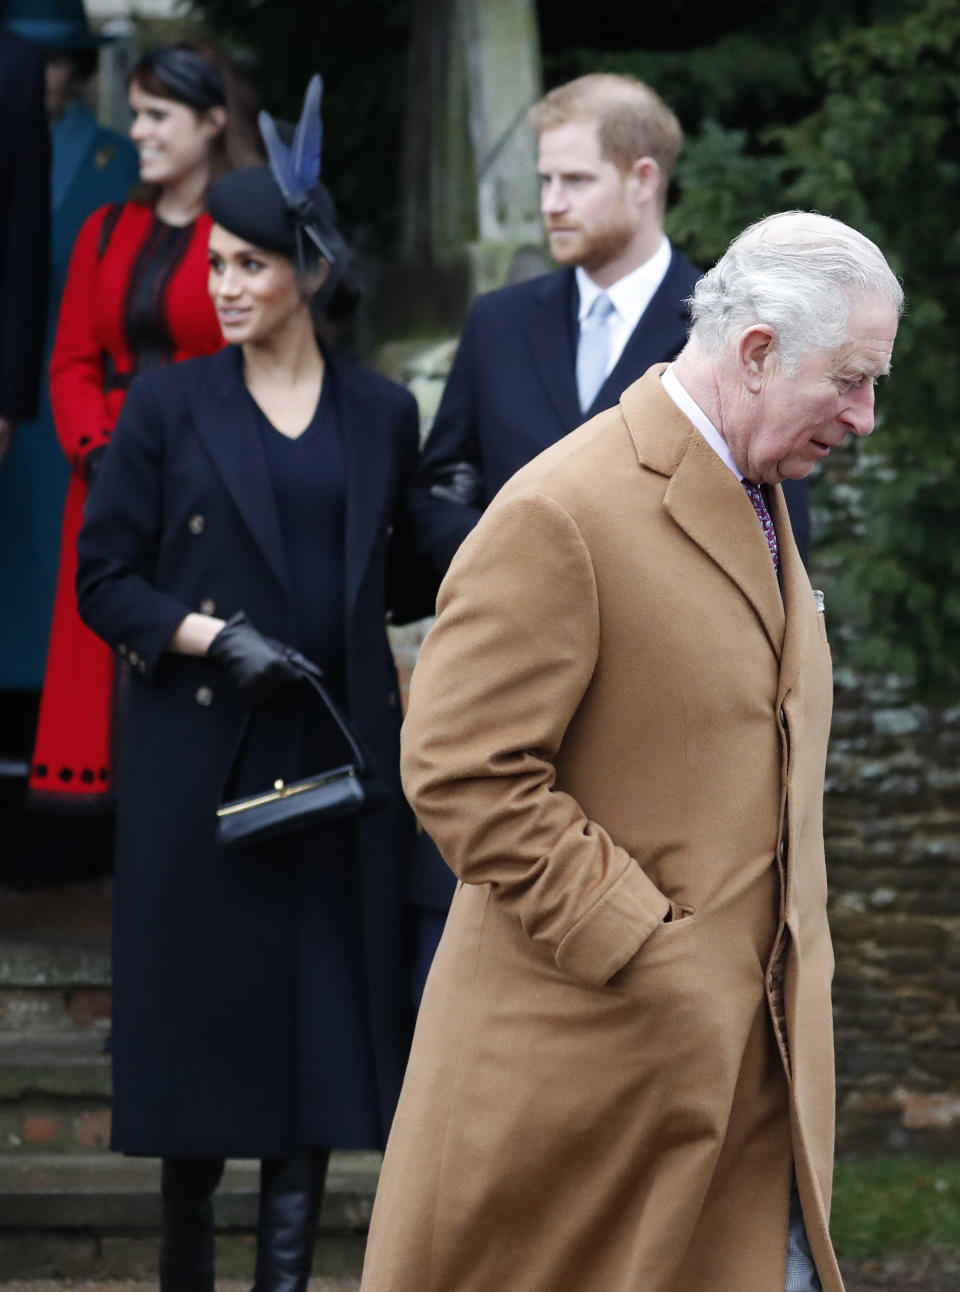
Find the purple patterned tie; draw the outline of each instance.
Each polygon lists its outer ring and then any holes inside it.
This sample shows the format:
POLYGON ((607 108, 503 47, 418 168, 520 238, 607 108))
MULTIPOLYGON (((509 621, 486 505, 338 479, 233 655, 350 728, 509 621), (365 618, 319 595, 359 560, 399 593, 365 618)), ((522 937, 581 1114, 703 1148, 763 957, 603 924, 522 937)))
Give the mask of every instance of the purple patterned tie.
POLYGON ((743 479, 742 483, 753 505, 754 509, 763 529, 775 568, 778 573, 780 567, 777 537, 773 522, 764 499, 761 487, 753 482, 743 479))

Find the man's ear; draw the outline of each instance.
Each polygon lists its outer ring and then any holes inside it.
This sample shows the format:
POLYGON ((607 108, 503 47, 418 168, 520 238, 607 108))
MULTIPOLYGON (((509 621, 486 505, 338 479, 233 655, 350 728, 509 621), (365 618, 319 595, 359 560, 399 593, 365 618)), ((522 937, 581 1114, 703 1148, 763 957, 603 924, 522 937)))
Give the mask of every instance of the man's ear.
POLYGON ((643 156, 634 161, 629 169, 629 175, 634 184, 634 192, 638 204, 644 204, 652 200, 660 190, 663 181, 659 163, 651 157, 643 156))
POLYGON ((754 324, 742 332, 737 342, 736 355, 739 374, 742 383, 753 394, 759 393, 777 360, 775 331, 771 326, 764 324, 754 324))

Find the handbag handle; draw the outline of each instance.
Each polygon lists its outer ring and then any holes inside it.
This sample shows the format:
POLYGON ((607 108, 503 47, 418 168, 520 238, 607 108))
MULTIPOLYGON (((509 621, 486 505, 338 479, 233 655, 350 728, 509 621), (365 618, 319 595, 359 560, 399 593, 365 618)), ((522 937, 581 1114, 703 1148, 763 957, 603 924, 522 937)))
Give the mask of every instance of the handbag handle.
MULTIPOLYGON (((364 751, 344 714, 320 680, 318 668, 316 672, 298 668, 298 673, 303 680, 308 682, 334 722, 350 750, 358 776, 362 778, 371 776, 370 760, 364 751)), ((241 726, 230 762, 231 772, 227 772, 227 781, 235 765, 256 706, 251 706, 246 715, 241 726)))
POLYGON ((317 695, 326 707, 350 749, 359 775, 367 775, 369 771, 369 761, 350 725, 347 719, 320 680, 313 672, 301 670, 301 675, 313 688, 317 695))

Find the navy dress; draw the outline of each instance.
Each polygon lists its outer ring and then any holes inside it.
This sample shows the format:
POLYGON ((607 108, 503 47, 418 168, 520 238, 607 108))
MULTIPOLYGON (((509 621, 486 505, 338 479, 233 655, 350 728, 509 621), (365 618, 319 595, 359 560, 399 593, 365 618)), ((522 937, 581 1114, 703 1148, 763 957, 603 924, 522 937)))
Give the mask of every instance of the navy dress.
POLYGON ((209 357, 172 365, 134 380, 87 506, 78 546, 78 602, 85 621, 129 663, 129 701, 117 771, 117 858, 114 891, 113 1148, 148 1156, 278 1157, 303 1144, 365 1149, 383 1146, 399 1092, 410 1034, 408 917, 403 898, 414 825, 399 782, 400 695, 384 617, 424 613, 402 505, 417 457, 417 409, 409 391, 331 354, 318 422, 296 442, 283 439, 262 417, 243 381, 241 353, 233 346, 209 357), (305 687, 290 688, 253 707, 213 659, 169 653, 169 638, 190 611, 227 618, 241 609, 263 634, 301 647, 325 668, 388 794, 380 808, 329 828, 232 851, 215 846, 215 808, 221 798, 251 794, 344 760, 323 707, 305 687))
MULTIPOLYGON (((277 864, 295 867, 300 888, 298 938, 297 1061, 293 1097, 293 1137, 295 1144, 377 1146, 381 1137, 376 1097, 373 1052, 363 995, 362 912, 355 824, 345 819, 278 843, 275 850, 277 864)), ((277 431, 251 397, 278 513, 296 620, 295 646, 323 669, 325 685, 342 707, 346 704, 344 575, 346 500, 346 464, 332 373, 328 367, 312 422, 296 439, 277 431)), ((301 693, 295 703, 300 736, 300 777, 342 764, 348 755, 342 738, 320 701, 301 693)))

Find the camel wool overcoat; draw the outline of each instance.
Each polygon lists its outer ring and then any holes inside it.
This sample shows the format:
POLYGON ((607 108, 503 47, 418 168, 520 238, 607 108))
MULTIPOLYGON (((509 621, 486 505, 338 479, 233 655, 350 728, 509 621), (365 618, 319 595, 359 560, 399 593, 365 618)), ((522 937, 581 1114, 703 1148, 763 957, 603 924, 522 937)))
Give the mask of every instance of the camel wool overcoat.
POLYGON ((762 529, 743 486, 662 390, 659 365, 626 390, 621 401, 539 456, 505 486, 452 563, 414 677, 401 764, 407 794, 461 882, 428 984, 373 1213, 363 1292, 784 1292, 790 1181, 795 1172, 812 1249, 825 1292, 843 1292, 828 1233, 834 1129, 834 1081, 822 796, 831 703, 831 666, 824 621, 794 544, 780 488, 769 491, 781 552, 781 591, 762 529), (770 973, 784 946, 788 1051, 774 1030, 770 973))

